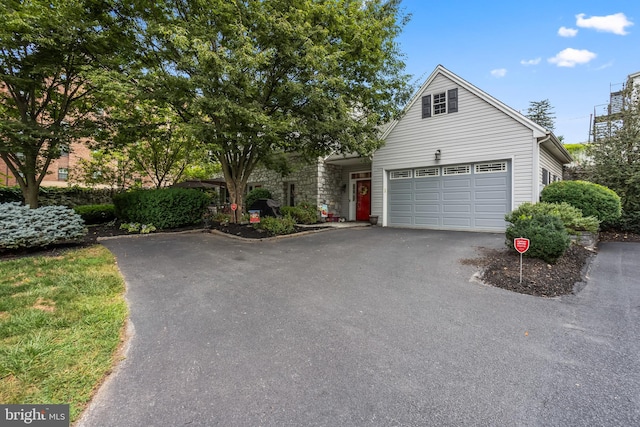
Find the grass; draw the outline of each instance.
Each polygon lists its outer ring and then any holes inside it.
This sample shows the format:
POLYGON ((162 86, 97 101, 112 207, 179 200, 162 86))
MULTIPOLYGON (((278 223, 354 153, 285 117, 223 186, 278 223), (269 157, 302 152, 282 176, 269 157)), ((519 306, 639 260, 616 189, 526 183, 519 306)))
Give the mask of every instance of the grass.
POLYGON ((113 365, 116 350, 120 343, 128 310, 124 299, 124 282, 115 265, 115 260, 109 251, 98 245, 89 248, 70 251, 58 257, 34 257, 0 262, 0 402, 7 404, 42 404, 69 403, 71 422, 78 418, 103 378, 113 365))

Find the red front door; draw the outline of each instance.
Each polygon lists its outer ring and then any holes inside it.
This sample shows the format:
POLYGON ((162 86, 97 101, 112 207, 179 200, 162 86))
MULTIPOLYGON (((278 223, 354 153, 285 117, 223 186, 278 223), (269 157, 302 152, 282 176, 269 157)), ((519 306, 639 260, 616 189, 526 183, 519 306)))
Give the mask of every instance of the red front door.
POLYGON ((358 180, 356 186, 356 221, 368 221, 370 216, 371 208, 371 180, 358 180))

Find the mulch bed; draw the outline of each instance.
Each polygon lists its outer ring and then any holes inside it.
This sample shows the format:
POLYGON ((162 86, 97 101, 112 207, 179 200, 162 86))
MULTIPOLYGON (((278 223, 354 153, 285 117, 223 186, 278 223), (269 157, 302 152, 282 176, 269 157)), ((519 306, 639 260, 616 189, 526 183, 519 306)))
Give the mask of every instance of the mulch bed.
MULTIPOLYGON (((248 239, 261 239, 271 237, 265 230, 260 230, 256 229, 250 224, 224 223, 213 222, 211 225, 211 229, 217 230, 224 233, 248 239)), ((322 227, 300 227, 296 226, 293 234, 307 231, 320 229, 322 227)))
POLYGON ((481 248, 482 256, 476 259, 462 260, 463 263, 477 266, 482 269, 481 278, 484 283, 512 291, 536 296, 551 297, 570 294, 577 290, 576 286, 583 281, 587 264, 594 253, 578 245, 572 245, 562 257, 553 265, 539 259, 523 258, 523 276, 522 283, 520 283, 520 255, 514 251, 506 249, 493 249, 481 248))

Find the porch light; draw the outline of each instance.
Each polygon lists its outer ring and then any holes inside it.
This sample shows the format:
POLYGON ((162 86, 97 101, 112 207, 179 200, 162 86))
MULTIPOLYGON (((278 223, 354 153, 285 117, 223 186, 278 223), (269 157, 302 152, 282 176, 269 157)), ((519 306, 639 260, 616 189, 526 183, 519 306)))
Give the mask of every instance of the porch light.
POLYGON ((435 160, 438 161, 441 159, 441 151, 439 148, 437 151, 436 149, 435 156, 435 160))

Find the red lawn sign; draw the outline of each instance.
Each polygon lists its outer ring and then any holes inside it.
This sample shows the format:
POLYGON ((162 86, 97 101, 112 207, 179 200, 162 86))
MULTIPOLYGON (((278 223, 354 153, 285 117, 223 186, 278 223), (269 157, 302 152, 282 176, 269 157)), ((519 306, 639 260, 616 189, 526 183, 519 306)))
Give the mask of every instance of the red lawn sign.
POLYGON ((515 238, 514 241, 514 247, 520 254, 520 285, 522 282, 522 267, 523 263, 522 258, 522 254, 524 253, 529 249, 530 243, 529 239, 525 238, 515 238))
POLYGON ((529 239, 525 238, 515 238, 514 241, 514 246, 517 251, 522 254, 528 251, 530 243, 529 239))

